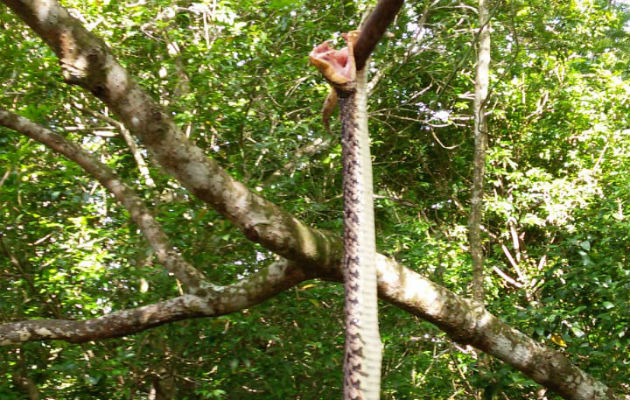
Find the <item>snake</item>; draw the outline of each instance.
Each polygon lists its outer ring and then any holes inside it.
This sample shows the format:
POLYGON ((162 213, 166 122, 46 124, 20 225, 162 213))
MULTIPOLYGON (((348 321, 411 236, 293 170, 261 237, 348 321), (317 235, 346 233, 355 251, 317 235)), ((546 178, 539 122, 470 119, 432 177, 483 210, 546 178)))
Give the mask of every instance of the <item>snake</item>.
POLYGON ((360 31, 351 31, 343 35, 347 46, 337 51, 327 41, 315 47, 309 56, 309 60, 322 74, 336 92, 340 109, 344 216, 343 255, 345 334, 343 373, 343 400, 378 400, 380 395, 381 347, 378 324, 378 316, 375 235, 373 205, 372 173, 367 120, 367 67, 356 70, 353 48, 356 44, 360 31))

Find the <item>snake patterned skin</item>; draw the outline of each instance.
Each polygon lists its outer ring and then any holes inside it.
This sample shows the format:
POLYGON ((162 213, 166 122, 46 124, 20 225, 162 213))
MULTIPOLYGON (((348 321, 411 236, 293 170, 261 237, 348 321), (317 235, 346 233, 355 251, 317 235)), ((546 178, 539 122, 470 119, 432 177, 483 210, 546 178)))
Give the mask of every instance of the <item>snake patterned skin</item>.
POLYGON ((311 54, 311 62, 318 67, 337 92, 342 130, 344 220, 344 251, 343 262, 345 289, 345 331, 346 335, 344 361, 344 400, 378 400, 380 393, 381 345, 378 327, 377 286, 375 261, 376 257, 374 224, 371 163, 367 122, 367 95, 366 68, 356 72, 354 64, 353 47, 359 31, 353 31, 345 35, 347 47, 340 50, 331 49, 327 42, 317 47, 311 54))

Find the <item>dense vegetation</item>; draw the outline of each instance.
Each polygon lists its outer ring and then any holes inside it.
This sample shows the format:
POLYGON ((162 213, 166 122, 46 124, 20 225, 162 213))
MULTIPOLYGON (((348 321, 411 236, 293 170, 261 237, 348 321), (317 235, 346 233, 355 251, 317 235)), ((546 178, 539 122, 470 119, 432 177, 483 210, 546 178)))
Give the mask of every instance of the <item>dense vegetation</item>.
MULTIPOLYGON (((535 340, 564 354, 576 365, 622 396, 630 397, 630 178, 630 8, 621 1, 585 0, 491 1, 492 51, 483 229, 486 309, 535 340)), ((372 3, 271 0, 171 1, 64 0, 61 5, 110 46, 118 60, 169 113, 185 135, 246 186, 314 228, 342 232, 341 150, 338 138, 328 136, 318 113, 328 88, 306 59, 314 45, 355 27, 372 3)), ((0 399, 111 399, 332 399, 340 396, 343 337, 341 284, 309 279, 261 304, 216 318, 186 319, 120 338, 75 344, 62 341, 37 341, 4 347, 0 355, 0 399)), ((370 111, 378 250, 460 295, 470 295, 471 267, 467 234, 473 151, 471 100, 474 87, 478 18, 473 0, 408 1, 372 57, 370 111)), ((48 318, 84 320, 181 295, 186 288, 159 264, 152 249, 125 208, 79 166, 41 144, 0 125, 0 323, 48 318)), ((88 92, 65 82, 57 55, 5 5, 0 5, 0 106, 36 122, 91 151, 139 193, 182 256, 217 284, 228 284, 261 269, 277 257, 271 251, 248 239, 230 222, 172 178, 130 134, 108 107, 88 92)), ((556 396, 510 366, 451 340, 442 330, 384 301, 379 309, 384 348, 382 399, 552 399, 556 396)))

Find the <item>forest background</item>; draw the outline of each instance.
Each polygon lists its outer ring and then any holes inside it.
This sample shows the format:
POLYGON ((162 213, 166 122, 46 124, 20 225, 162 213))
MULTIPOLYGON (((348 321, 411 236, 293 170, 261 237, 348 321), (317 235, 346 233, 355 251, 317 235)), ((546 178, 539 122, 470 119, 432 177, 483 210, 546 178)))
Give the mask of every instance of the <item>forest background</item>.
MULTIPOLYGON (((61 1, 63 5, 94 38, 72 29, 79 39, 62 58, 47 31, 31 30, 15 7, 39 2, 0 1, 0 324, 0 399, 327 399, 340 397, 343 338, 342 292, 337 262, 342 221, 340 142, 324 130, 319 111, 328 88, 306 59, 313 46, 355 27, 373 3, 297 1, 61 1), (111 48, 111 53, 148 96, 114 103, 104 77, 80 66, 82 44, 103 50, 99 37, 111 48), (198 157, 198 147, 245 187, 230 183, 214 192, 194 180, 206 172, 174 163, 168 157, 181 150, 198 157), (63 158, 51 139, 32 140, 39 128, 75 143, 96 156, 83 163, 63 158), (124 109, 136 102, 160 104, 161 115, 138 128, 124 109), (159 146, 150 137, 163 134, 161 122, 193 147, 159 146), (94 325, 47 325, 42 321, 96 321, 94 325), (107 165, 115 175, 97 177, 100 165, 107 165), (27 336, 20 336, 27 320, 34 321, 27 336), (319 250, 308 254, 309 243, 319 250)), ((488 338, 507 337, 518 343, 525 340, 502 325, 483 326, 487 314, 470 301, 472 270, 468 235, 473 164, 473 102, 479 19, 475 1, 407 1, 371 59, 370 130, 374 168, 377 249, 398 265, 381 268, 380 326, 384 348, 382 399, 513 399, 596 398, 555 384, 567 380, 566 365, 553 364, 558 354, 608 388, 610 398, 630 399, 630 244, 630 67, 630 7, 624 1, 566 0, 490 1, 491 50, 486 167, 481 230, 484 256, 484 305, 489 312, 534 341, 522 346, 552 361, 521 364, 488 338), (387 279, 404 268, 395 283, 387 279)))

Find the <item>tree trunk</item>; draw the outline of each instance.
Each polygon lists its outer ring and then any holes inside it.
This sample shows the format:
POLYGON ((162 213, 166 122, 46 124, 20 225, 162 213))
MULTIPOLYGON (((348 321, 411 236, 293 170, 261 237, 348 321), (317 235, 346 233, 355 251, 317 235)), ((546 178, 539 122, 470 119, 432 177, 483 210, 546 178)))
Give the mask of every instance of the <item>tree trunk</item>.
POLYGON ((485 164, 485 157, 487 142, 487 122, 485 116, 485 107, 488 91, 488 76, 490 57, 490 37, 489 12, 487 0, 479 0, 479 15, 480 29, 478 37, 478 45, 477 68, 475 84, 475 94, 473 107, 474 119, 474 140, 473 181, 469 222, 469 237, 470 249, 473 265, 473 272, 472 295, 475 300, 482 302, 484 297, 483 280, 484 276, 483 267, 484 260, 481 233, 481 226, 483 214, 483 195, 485 164))

